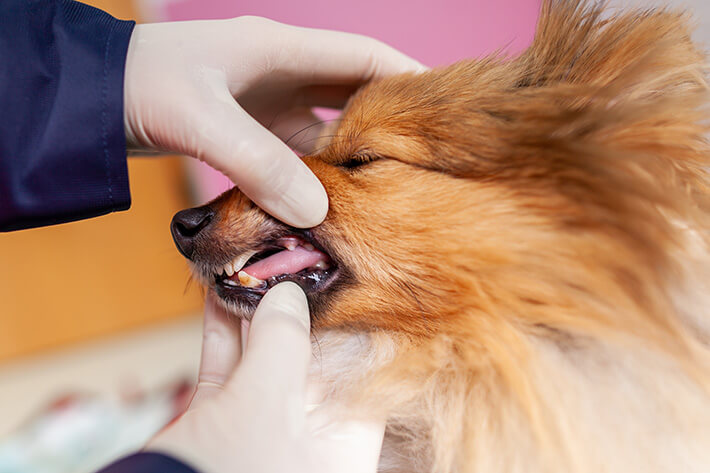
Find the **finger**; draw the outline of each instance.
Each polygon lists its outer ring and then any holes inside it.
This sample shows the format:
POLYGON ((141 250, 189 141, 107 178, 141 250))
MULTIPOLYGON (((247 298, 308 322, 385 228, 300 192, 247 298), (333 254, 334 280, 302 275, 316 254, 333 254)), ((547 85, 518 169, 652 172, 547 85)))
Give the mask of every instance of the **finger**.
MULTIPOLYGON (((302 400, 305 395, 306 376, 311 355, 310 334, 310 318, 306 297, 302 290, 295 283, 287 282, 276 285, 265 295, 256 310, 250 326, 248 344, 240 370, 241 375, 255 377, 268 392, 290 397, 297 396, 302 400)), ((244 382, 243 378, 234 383, 244 382)))
POLYGON ((302 87, 299 91, 298 103, 302 106, 307 107, 321 107, 338 109, 342 109, 350 98, 357 90, 360 85, 342 84, 333 84, 329 85, 314 85, 302 87))
POLYGON ((290 74, 295 78, 303 78, 312 83, 351 83, 364 82, 394 74, 409 72, 421 72, 427 70, 426 66, 380 41, 361 35, 340 32, 278 25, 284 28, 283 34, 274 37, 281 41, 281 45, 284 50, 284 59, 272 66, 277 69, 290 74))
POLYGON ((337 471, 341 473, 353 473, 367 471, 377 471, 378 464, 385 431, 385 420, 361 419, 339 420, 333 415, 323 414, 324 418, 315 420, 313 414, 309 416, 307 421, 313 437, 314 456, 324 460, 323 471, 337 471))
POLYGON ((324 188, 312 172, 287 146, 240 107, 232 98, 226 87, 214 93, 221 95, 212 102, 203 106, 199 116, 195 117, 197 130, 195 155, 225 174, 253 201, 270 214, 290 225, 303 228, 316 226, 324 219, 327 212, 328 202, 324 188))
POLYGON ((191 407, 220 391, 231 376, 241 358, 242 349, 240 324, 238 320, 230 319, 229 314, 218 305, 215 295, 211 291, 206 298, 203 325, 203 338, 201 358, 197 387, 191 403, 191 407))

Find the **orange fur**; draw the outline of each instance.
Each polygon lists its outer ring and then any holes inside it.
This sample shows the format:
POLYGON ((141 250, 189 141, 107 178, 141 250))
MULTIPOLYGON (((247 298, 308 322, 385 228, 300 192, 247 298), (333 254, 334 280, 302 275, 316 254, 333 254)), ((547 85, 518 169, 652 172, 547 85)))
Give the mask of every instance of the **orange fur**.
MULTIPOLYGON (((705 135, 707 91, 704 57, 690 40, 685 15, 662 10, 632 11, 603 19, 603 6, 581 0, 546 0, 534 44, 518 58, 493 57, 462 62, 419 75, 396 76, 366 86, 351 101, 331 139, 315 154, 303 158, 329 191, 330 209, 326 222, 312 230, 347 273, 347 282, 313 303, 313 332, 320 340, 321 376, 331 384, 330 399, 384 412, 390 419, 381 469, 391 471, 488 472, 710 471, 709 337, 710 333, 710 253, 708 172, 710 153, 705 135), (372 162, 353 169, 338 167, 352 158, 372 162)), ((234 254, 254 246, 279 224, 255 207, 235 188, 211 204, 220 215, 203 255, 234 254)))

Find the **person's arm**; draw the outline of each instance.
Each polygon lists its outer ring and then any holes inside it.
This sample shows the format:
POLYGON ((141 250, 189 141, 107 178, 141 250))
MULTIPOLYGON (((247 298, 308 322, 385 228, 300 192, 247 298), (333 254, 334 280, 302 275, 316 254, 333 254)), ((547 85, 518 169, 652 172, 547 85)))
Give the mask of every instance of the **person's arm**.
POLYGON ((134 22, 118 20, 95 8, 70 0, 3 0, 0 4, 0 125, 0 230, 6 231, 59 223, 96 216, 128 208, 130 203, 123 118, 123 89, 126 54, 134 22))
POLYGON ((148 452, 132 455, 122 459, 96 473, 198 473, 187 465, 173 458, 160 453, 148 452))
MULTIPOLYGON (((138 25, 117 20, 94 8, 68 0, 2 0, 0 10, 0 232, 79 219, 128 208, 130 201, 125 158, 126 148, 172 152, 197 157, 230 177, 251 200, 280 220, 297 227, 311 227, 321 223, 327 212, 327 195, 315 176, 283 140, 314 129, 319 119, 309 109, 320 106, 341 108, 361 84, 391 74, 424 70, 424 66, 380 42, 360 35, 294 27, 255 17, 221 20, 138 25)), ((314 143, 301 135, 299 142, 314 143)))

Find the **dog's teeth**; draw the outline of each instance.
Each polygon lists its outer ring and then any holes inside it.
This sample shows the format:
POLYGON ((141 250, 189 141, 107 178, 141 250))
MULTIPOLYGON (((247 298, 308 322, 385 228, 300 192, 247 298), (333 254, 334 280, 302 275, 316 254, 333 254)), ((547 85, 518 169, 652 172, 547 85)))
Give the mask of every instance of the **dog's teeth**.
POLYGON ((224 271, 228 277, 229 277, 233 276, 234 272, 234 270, 231 262, 224 265, 224 271))
POLYGON ((329 268, 329 264, 322 260, 320 260, 312 267, 316 268, 314 269, 325 270, 329 268))
POLYGON ((231 263, 229 263, 231 266, 232 274, 239 273, 246 263, 253 255, 257 253, 257 251, 251 251, 242 254, 233 259, 231 263))
POLYGON ((307 243, 303 245, 304 248, 309 251, 314 251, 315 249, 313 245, 308 243, 307 243))
POLYGON ((277 242, 277 244, 282 246, 288 250, 291 251, 295 250, 298 246, 301 240, 296 237, 281 237, 277 242))
POLYGON ((236 282, 230 279, 225 279, 224 282, 225 284, 230 286, 237 287, 239 286, 236 282))
POLYGON ((238 271, 238 277, 240 282, 243 286, 253 288, 262 286, 266 282, 250 275, 244 271, 238 271))

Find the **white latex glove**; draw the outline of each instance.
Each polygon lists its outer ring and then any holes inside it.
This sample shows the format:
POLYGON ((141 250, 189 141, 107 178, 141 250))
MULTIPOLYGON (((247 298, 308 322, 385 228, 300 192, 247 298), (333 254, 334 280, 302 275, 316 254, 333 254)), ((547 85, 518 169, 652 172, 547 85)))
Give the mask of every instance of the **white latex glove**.
MULTIPOLYGON (((225 174, 260 207, 286 223, 299 227, 312 227, 321 222, 327 213, 327 197, 318 180, 282 140, 318 121, 309 109, 314 106, 340 108, 354 90, 368 80, 390 74, 425 69, 422 65, 378 41, 358 35, 288 26, 258 17, 241 17, 237 19, 137 25, 133 33, 128 50, 125 77, 125 130, 129 149, 170 151, 197 157, 225 174)), ((297 135, 292 141, 306 145, 314 143, 297 135)))
POLYGON ((311 358, 310 323, 306 296, 295 283, 285 282, 274 287, 266 294, 257 309, 248 331, 248 341, 243 357, 240 326, 216 305, 212 295, 208 296, 205 311, 202 360, 196 393, 187 412, 149 443, 145 450, 166 453, 185 462, 202 473, 372 473, 376 471, 384 430, 384 422, 376 420, 350 419, 347 412, 325 414, 307 408, 306 393, 313 385, 307 385, 307 371, 311 358))

